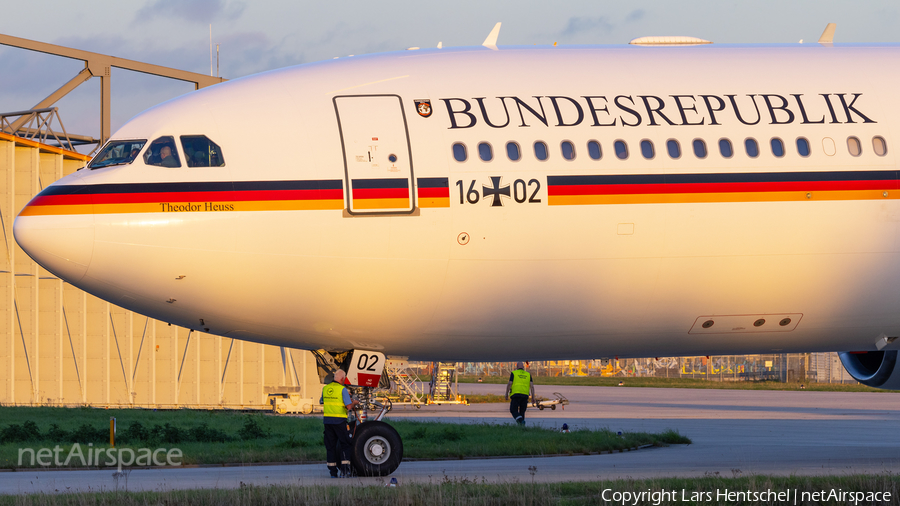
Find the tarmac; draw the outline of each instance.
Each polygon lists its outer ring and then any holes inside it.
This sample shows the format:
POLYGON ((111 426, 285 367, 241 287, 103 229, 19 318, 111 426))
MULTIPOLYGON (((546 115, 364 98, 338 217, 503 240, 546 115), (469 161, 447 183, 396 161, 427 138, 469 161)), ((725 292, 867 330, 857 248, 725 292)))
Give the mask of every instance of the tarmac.
MULTIPOLYGON (((489 482, 548 482, 629 478, 772 475, 832 475, 900 473, 900 393, 733 390, 558 386, 537 386, 537 395, 551 398, 558 391, 571 400, 568 406, 554 410, 528 408, 527 424, 554 428, 568 422, 570 429, 607 427, 612 430, 656 432, 673 429, 692 439, 692 444, 601 455, 403 462, 392 476, 400 482, 484 481, 489 482)), ((246 484, 330 484, 364 485, 386 483, 390 478, 329 479, 324 464, 154 469, 136 469, 115 478, 113 470, 0 472, 0 494, 47 493, 108 490, 164 490, 205 488, 234 488, 246 484)), ((394 408, 389 418, 468 423, 513 423, 505 404, 475 404, 394 408)), ((461 384, 460 393, 502 393, 505 385, 461 384)))

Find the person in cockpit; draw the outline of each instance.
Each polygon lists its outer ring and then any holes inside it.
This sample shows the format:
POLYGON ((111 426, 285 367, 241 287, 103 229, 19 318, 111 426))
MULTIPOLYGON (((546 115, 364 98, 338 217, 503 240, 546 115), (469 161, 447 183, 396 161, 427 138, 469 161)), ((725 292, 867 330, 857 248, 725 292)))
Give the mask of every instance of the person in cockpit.
POLYGON ((159 154, 160 158, 158 165, 165 167, 179 167, 180 165, 176 155, 173 152, 172 147, 168 145, 164 145, 160 150, 159 154))

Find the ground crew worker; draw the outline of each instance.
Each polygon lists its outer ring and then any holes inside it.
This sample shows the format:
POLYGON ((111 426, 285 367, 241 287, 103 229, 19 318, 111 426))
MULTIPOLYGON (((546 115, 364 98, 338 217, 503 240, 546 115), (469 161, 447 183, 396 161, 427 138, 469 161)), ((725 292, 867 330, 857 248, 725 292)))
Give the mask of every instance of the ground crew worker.
POLYGON ((519 425, 525 425, 525 412, 527 408, 530 390, 531 402, 535 402, 536 399, 533 380, 530 374, 526 371, 523 362, 518 362, 516 366, 516 370, 512 371, 510 377, 506 390, 505 398, 510 400, 510 411, 513 417, 519 425))
POLYGON ((347 423, 348 419, 348 411, 354 409, 358 403, 355 399, 351 401, 348 389, 343 384, 346 373, 339 369, 334 374, 334 378, 332 382, 324 386, 320 403, 324 405, 323 413, 324 429, 324 442, 326 449, 327 467, 332 478, 338 478, 338 470, 344 477, 349 477, 350 471, 350 462, 349 457, 352 443, 347 423), (341 459, 338 467, 338 444, 340 448, 341 459))

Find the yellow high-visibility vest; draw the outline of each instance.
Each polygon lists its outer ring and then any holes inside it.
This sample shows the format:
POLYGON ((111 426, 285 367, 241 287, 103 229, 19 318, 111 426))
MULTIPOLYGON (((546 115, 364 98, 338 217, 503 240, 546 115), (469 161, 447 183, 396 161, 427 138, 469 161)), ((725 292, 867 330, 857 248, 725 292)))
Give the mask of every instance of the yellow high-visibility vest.
POLYGON ((347 409, 343 399, 343 392, 346 388, 335 381, 325 386, 322 394, 324 406, 323 409, 324 413, 324 417, 329 417, 347 419, 347 409))
POLYGON ((530 392, 530 388, 531 376, 529 372, 519 369, 512 372, 513 380, 510 392, 511 395, 520 394, 528 395, 530 392))

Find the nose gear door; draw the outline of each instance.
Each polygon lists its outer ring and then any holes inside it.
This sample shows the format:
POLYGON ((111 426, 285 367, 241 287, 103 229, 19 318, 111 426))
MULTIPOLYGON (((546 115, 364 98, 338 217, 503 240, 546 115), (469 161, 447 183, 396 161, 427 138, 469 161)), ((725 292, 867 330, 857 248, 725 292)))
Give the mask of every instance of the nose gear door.
POLYGON ((347 194, 347 208, 350 214, 409 214, 415 210, 416 204, 413 189, 413 168, 406 119, 401 97, 394 95, 358 95, 354 96, 338 96, 333 99, 341 137, 344 159, 347 194))

